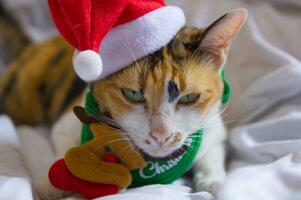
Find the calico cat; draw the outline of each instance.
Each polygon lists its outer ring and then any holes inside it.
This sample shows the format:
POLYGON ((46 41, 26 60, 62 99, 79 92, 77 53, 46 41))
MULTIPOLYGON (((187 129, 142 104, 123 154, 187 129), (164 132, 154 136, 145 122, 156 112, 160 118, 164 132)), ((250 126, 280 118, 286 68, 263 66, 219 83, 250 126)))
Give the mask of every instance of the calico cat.
MULTIPOLYGON (((191 134, 200 128, 203 128, 203 141, 193 165, 195 189, 199 191, 205 190, 215 195, 219 187, 225 179, 226 174, 224 165, 225 157, 224 142, 226 138, 226 131, 220 114, 221 102, 224 86, 220 71, 225 64, 231 42, 246 21, 246 11, 242 9, 237 9, 226 14, 205 29, 191 28, 186 27, 179 31, 171 42, 156 52, 137 61, 126 68, 102 80, 94 82, 92 92, 102 111, 110 114, 111 118, 125 130, 135 145, 148 155, 157 158, 168 156, 180 148, 191 134)), ((79 145, 81 125, 71 111, 64 114, 54 126, 52 132, 52 138, 58 157, 62 157, 68 148, 79 145)), ((54 189, 48 188, 49 184, 42 184, 39 190, 43 197, 53 197, 54 189)))

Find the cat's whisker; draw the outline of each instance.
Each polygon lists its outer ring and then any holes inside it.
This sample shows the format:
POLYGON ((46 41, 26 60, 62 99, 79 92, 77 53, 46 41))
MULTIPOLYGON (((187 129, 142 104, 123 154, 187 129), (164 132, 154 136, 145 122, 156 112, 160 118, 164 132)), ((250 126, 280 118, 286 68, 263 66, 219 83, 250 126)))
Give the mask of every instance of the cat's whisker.
POLYGON ((199 135, 197 135, 193 136, 195 135, 191 135, 187 137, 187 140, 185 140, 185 143, 189 143, 188 139, 192 139, 192 141, 194 141, 202 137, 199 135))
POLYGON ((141 139, 145 139, 143 137, 136 133, 141 131, 139 131, 139 130, 132 127, 128 127, 127 125, 121 123, 121 125, 125 130, 128 134, 129 132, 134 135, 141 139))
POLYGON ((224 121, 223 123, 224 125, 236 122, 239 120, 230 120, 228 121, 224 121))
POLYGON ((96 151, 102 147, 111 143, 121 141, 132 141, 130 139, 124 138, 118 138, 120 139, 115 139, 104 143, 104 144, 101 145, 96 147, 94 150, 95 151, 96 151))
POLYGON ((99 112, 99 107, 98 106, 92 107, 91 106, 89 107, 84 108, 86 109, 90 112, 97 113, 99 112))
MULTIPOLYGON (((120 133, 115 133, 117 134, 108 134, 97 136, 97 138, 111 137, 114 136, 120 136, 120 133)), ((109 133, 111 132, 107 132, 105 133, 109 133)), ((112 131, 112 133, 113 133, 113 132, 112 131)))
MULTIPOLYGON (((132 131, 131 132, 129 131, 125 132, 121 132, 129 136, 134 135, 141 139, 145 139, 143 137, 132 131), (129 132, 130 132, 130 133, 129 134, 129 132)), ((125 127, 125 129, 126 129, 126 128, 125 127)))
POLYGON ((193 126, 183 130, 183 132, 185 132, 189 131, 189 132, 193 130, 193 131, 197 131, 198 129, 203 128, 203 124, 207 123, 208 120, 205 118, 205 120, 200 122, 201 123, 198 123, 193 126))
MULTIPOLYGON (((188 147, 194 151, 198 151, 199 149, 198 148, 193 146, 190 146, 188 147)), ((186 150, 186 152, 191 154, 191 152, 186 150)), ((184 148, 183 150, 185 150, 184 148)))
MULTIPOLYGON (((198 129, 202 129, 207 128, 212 126, 209 124, 205 124, 201 126, 196 126, 199 128, 195 128, 197 129, 186 131, 189 133, 197 131, 198 129)), ((238 120, 231 120, 223 122, 224 125, 237 121, 238 120)))
MULTIPOLYGON (((90 107, 92 106, 84 108, 90 112, 97 113, 99 113, 100 112, 98 107, 90 107)), ((93 116, 97 116, 99 115, 95 115, 93 116)))
MULTIPOLYGON (((129 146, 124 146, 126 147, 121 150, 121 153, 122 151, 124 155, 126 153, 130 150, 128 149, 133 147, 132 146, 129 142, 129 146)), ((122 156, 124 159, 125 161, 126 157, 124 156, 122 156)))
POLYGON ((188 154, 188 155, 192 154, 190 153, 192 152, 188 151, 182 147, 180 147, 180 151, 181 150, 188 154))
MULTIPOLYGON (((99 122, 106 123, 110 125, 117 126, 115 127, 121 128, 119 124, 115 121, 112 119, 108 117, 106 117, 99 115, 101 116, 92 116, 93 118, 99 122)), ((87 108, 88 111, 92 111, 92 112, 94 111, 90 108, 87 108)))
MULTIPOLYGON (((189 131, 187 131, 188 135, 189 133, 193 133, 199 130, 200 129, 202 129, 207 128, 213 126, 210 124, 204 124, 204 126, 201 122, 200 124, 202 125, 197 125, 196 128, 192 129, 194 128, 190 129, 186 129, 189 131)), ((231 120, 223 122, 223 124, 228 124, 236 121, 238 120, 231 120)))
POLYGON ((97 136, 97 138, 102 137, 107 137, 116 136, 120 136, 120 134, 125 134, 123 135, 127 138, 125 139, 132 139, 130 137, 131 135, 125 132, 120 132, 120 131, 117 133, 113 131, 106 131, 106 133, 111 133, 113 134, 108 134, 97 136))
POLYGON ((106 124, 110 125, 119 129, 122 129, 122 127, 115 121, 110 118, 102 116, 92 116, 97 122, 106 124))
POLYGON ((222 110, 216 114, 210 117, 199 123, 188 129, 184 130, 184 132, 189 132, 198 131, 194 129, 206 128, 211 125, 209 123, 218 118, 225 112, 229 104, 228 104, 222 109, 224 110, 222 110))
MULTIPOLYGON (((135 61, 134 63, 137 68, 135 69, 138 69, 138 74, 141 74, 142 67, 140 66, 138 60, 133 53, 133 52, 129 46, 130 46, 129 43, 128 39, 126 37, 126 42, 128 43, 123 43, 124 46, 126 46, 124 47, 128 49, 132 57, 135 61)), ((146 69, 144 72, 144 78, 146 77, 147 71, 146 69)), ((139 75, 138 77, 139 81, 141 81, 141 77, 139 75)))
MULTIPOLYGON (((190 144, 189 148, 193 148, 194 150, 198 150, 197 146, 195 145, 191 145, 191 143, 187 141, 184 142, 185 145, 189 145, 190 144)), ((196 139, 192 139, 192 141, 196 141, 196 139)))
POLYGON ((199 129, 203 129, 204 127, 203 126, 203 122, 199 122, 201 123, 198 123, 195 125, 189 128, 182 130, 182 132, 190 134, 193 132, 195 132, 199 130, 199 129))
POLYGON ((130 148, 134 149, 133 148, 130 144, 125 151, 128 153, 124 156, 124 158, 122 159, 126 160, 130 154, 131 153, 131 149, 130 148))
MULTIPOLYGON (((120 132, 115 134, 118 135, 120 135, 120 133, 125 135, 126 137, 132 141, 131 136, 132 135, 128 133, 123 131, 118 131, 120 132)), ((137 134, 136 136, 138 136, 137 134)), ((142 137, 141 139, 143 139, 142 137)), ((113 132, 113 131, 112 130, 112 132, 113 132)))
MULTIPOLYGON (((98 150, 100 148, 102 148, 100 147, 107 144, 107 143, 111 143, 113 141, 109 141, 111 142, 108 142, 100 146, 98 146, 95 150, 94 148, 93 152, 90 153, 92 154, 98 150)), ((130 144, 132 143, 127 143, 130 144)), ((127 150, 127 145, 126 148, 127 150)), ((114 140, 113 142, 115 142, 114 140)), ((118 141, 119 141, 119 140, 118 139, 118 141)), ((122 151, 123 153, 123 150, 122 151)))
POLYGON ((200 136, 196 135, 191 135, 186 138, 193 138, 191 139, 196 138, 200 138, 200 136))
POLYGON ((101 118, 98 116, 93 116, 95 120, 96 118, 96 120, 101 123, 105 123, 111 125, 112 125, 122 130, 117 130, 120 132, 126 135, 130 136, 132 134, 140 138, 140 139, 144 139, 142 137, 134 132, 130 132, 132 133, 130 134, 127 132, 123 130, 125 129, 129 129, 128 127, 120 124, 114 120, 110 118, 107 118, 105 119, 109 121, 102 120, 104 119, 102 118, 101 118))
POLYGON ((138 60, 134 54, 131 48, 130 49, 130 44, 128 38, 125 39, 126 43, 122 43, 126 46, 124 47, 127 48, 131 55, 133 59, 134 61, 135 59, 135 63, 138 68, 140 68, 139 64, 137 60, 138 60))

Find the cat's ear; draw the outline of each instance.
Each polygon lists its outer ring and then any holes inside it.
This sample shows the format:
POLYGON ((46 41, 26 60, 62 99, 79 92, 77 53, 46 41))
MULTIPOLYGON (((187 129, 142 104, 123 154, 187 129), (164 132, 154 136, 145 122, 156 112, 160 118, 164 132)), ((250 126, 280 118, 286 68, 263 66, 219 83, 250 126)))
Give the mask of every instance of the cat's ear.
POLYGON ((216 69, 219 69, 225 64, 229 49, 230 46, 233 39, 239 31, 246 21, 247 17, 247 11, 244 9, 236 9, 224 15, 217 20, 213 23, 203 32, 200 45, 199 47, 201 52, 202 58, 211 61, 216 67, 216 69))

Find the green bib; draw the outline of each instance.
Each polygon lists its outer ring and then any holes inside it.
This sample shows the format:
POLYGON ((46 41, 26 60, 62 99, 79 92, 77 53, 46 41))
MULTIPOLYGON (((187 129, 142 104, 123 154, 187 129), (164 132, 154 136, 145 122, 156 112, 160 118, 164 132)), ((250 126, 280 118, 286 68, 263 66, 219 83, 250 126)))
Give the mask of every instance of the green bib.
MULTIPOLYGON (((188 147, 185 152, 179 155, 168 160, 154 160, 146 156, 145 155, 145 160, 147 165, 143 168, 131 171, 132 177, 132 183, 130 187, 136 187, 153 184, 167 184, 171 183, 180 177, 184 175, 190 168, 196 155, 201 145, 203 132, 201 128, 200 130, 192 134, 193 139, 189 138, 186 142, 188 147)), ((99 106, 95 100, 90 89, 88 89, 85 100, 85 108, 87 113, 92 116, 99 115, 101 114, 99 106)), ((222 103, 226 103, 229 101, 231 94, 231 89, 230 85, 225 78, 224 71, 222 68, 221 74, 224 84, 224 93, 222 99, 222 103)), ((84 124, 82 128, 82 134, 81 143, 83 144, 94 138, 93 135, 88 125, 84 124)))

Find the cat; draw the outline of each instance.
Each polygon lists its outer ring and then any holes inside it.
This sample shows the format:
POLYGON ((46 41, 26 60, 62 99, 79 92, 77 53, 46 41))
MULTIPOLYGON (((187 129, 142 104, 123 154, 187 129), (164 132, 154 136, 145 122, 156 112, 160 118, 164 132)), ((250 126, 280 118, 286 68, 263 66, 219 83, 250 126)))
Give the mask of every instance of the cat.
MULTIPOLYGON (((182 146, 192 133, 203 127, 203 141, 193 165, 194 178, 193 179, 196 191, 208 191, 215 196, 226 177, 225 166, 225 148, 226 132, 220 112, 222 106, 221 102, 224 86, 220 73, 226 61, 231 42, 246 21, 247 15, 245 9, 236 9, 224 15, 205 29, 185 27, 179 31, 167 45, 154 53, 138 60, 126 68, 102 80, 94 82, 92 92, 102 111, 110 114, 111 118, 123 128, 137 147, 150 156, 158 158, 170 155, 182 146)), ((53 144, 59 158, 70 148, 79 144, 81 125, 71 111, 64 114, 54 126, 52 132, 53 144)), ((46 188, 48 184, 42 184, 39 189, 44 197, 48 195, 53 197, 53 194, 46 194, 54 191, 46 188)))

